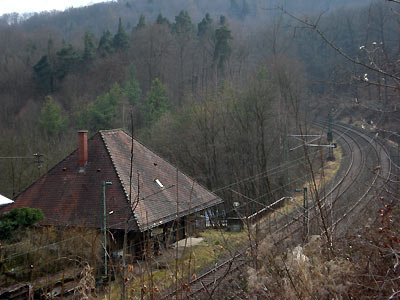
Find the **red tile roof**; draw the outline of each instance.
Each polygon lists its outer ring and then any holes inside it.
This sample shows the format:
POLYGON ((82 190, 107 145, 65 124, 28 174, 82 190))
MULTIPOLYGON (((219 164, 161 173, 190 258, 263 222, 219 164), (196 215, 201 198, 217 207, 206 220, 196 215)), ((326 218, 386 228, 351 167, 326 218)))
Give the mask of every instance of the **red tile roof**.
POLYGON ((122 130, 118 129, 99 132, 88 141, 88 160, 84 173, 79 173, 78 151, 76 150, 15 198, 15 204, 5 207, 1 212, 18 207, 32 207, 42 209, 46 217, 42 224, 61 226, 83 226, 100 228, 102 224, 103 207, 101 182, 110 180, 113 184, 106 187, 107 212, 114 212, 106 217, 109 228, 124 229, 126 218, 133 218, 134 222, 130 225, 130 229, 143 231, 175 219, 177 214, 183 216, 222 203, 221 199, 195 182, 159 156, 131 137, 122 130), (132 200, 129 205, 129 189, 131 146, 133 142, 132 190, 131 188, 132 200), (164 186, 162 187, 157 183, 156 178, 164 186))

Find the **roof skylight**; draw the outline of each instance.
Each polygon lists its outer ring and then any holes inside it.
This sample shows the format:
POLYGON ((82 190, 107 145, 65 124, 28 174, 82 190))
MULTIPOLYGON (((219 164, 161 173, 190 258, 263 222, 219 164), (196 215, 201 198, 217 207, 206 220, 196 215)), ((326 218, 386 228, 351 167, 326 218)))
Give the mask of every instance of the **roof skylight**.
POLYGON ((164 188, 164 186, 159 179, 156 178, 154 181, 158 184, 160 188, 164 188))

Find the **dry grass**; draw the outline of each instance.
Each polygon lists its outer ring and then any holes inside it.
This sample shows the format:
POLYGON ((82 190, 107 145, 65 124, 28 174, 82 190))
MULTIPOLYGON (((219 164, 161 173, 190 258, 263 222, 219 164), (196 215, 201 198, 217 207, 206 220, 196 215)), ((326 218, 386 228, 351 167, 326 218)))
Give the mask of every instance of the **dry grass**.
MULTIPOLYGON (((186 248, 179 249, 179 259, 175 260, 175 250, 166 251, 161 264, 157 258, 150 258, 147 262, 144 261, 130 266, 130 273, 127 285, 128 295, 129 299, 134 299, 144 295, 149 295, 153 294, 156 299, 160 291, 173 287, 176 282, 175 270, 177 265, 178 273, 177 275, 180 288, 184 288, 187 283, 195 277, 197 272, 206 266, 215 262, 220 258, 220 256, 234 250, 238 245, 246 241, 247 236, 245 232, 229 232, 222 230, 218 230, 210 229, 197 234, 205 240, 198 245, 190 247, 189 242, 186 248)), ((121 281, 116 281, 110 285, 107 298, 114 299, 120 299, 121 295, 121 281)))
POLYGON ((313 236, 307 244, 303 246, 298 246, 293 249, 284 250, 279 248, 274 245, 274 239, 270 237, 264 240, 261 245, 258 258, 261 267, 257 270, 253 268, 248 268, 248 287, 250 295, 259 297, 263 299, 341 299, 345 295, 350 286, 347 279, 352 269, 351 263, 343 257, 338 256, 328 261, 326 253, 327 249, 324 245, 322 237, 317 236, 313 236))
MULTIPOLYGON (((148 260, 128 267, 130 273, 127 283, 127 294, 129 299, 152 295, 156 298, 160 291, 173 287, 178 277, 178 285, 181 289, 204 267, 215 262, 224 254, 235 251, 237 247, 248 239, 248 234, 244 232, 228 232, 221 230, 207 230, 198 234, 205 240, 201 244, 180 250, 178 260, 174 255, 176 250, 173 250, 169 260, 160 263, 156 258, 152 257, 148 260)), ((39 232, 32 233, 29 237, 19 244, 19 250, 11 252, 23 253, 25 250, 30 255, 24 259, 25 266, 34 263, 34 277, 38 278, 44 274, 53 274, 59 269, 54 262, 60 261, 59 266, 65 265, 66 261, 73 265, 85 266, 83 269, 85 273, 78 292, 84 298, 89 299, 93 283, 92 266, 96 267, 96 263, 101 263, 102 251, 97 235, 80 230, 60 231, 54 228, 46 228, 39 232), (51 247, 32 252, 32 249, 39 248, 44 244, 55 243, 64 240, 71 240, 66 244, 61 242, 60 247, 51 247), (70 239, 78 235, 82 235, 81 239, 70 239)), ((341 152, 339 147, 335 152, 336 161, 327 163, 318 171, 318 186, 322 186, 336 174, 341 162, 341 152)), ((298 195, 275 212, 271 216, 279 219, 283 213, 289 213, 301 206, 302 202, 302 195, 298 195)), ((118 279, 106 287, 106 293, 99 298, 114 299, 121 299, 121 283, 118 279)), ((291 270, 299 276, 304 276, 304 280, 316 274, 306 275, 294 270, 293 265, 291 270)), ((42 284, 46 285, 52 280, 56 280, 51 277, 42 284)), ((114 265, 114 271, 118 274, 118 267, 114 265)), ((286 258, 295 255, 288 252, 286 258)), ((3 258, 8 254, 3 251, 3 258)), ((21 263, 14 260, 15 264, 21 263)), ((248 287, 253 287, 251 283, 248 287)))
POLYGON ((380 197, 382 209, 378 210, 376 214, 375 222, 360 229, 354 234, 343 238, 335 244, 333 255, 324 240, 319 236, 312 236, 307 244, 288 249, 275 243, 279 236, 269 236, 262 241, 257 257, 259 264, 258 269, 248 268, 248 281, 246 287, 246 292, 248 299, 400 299, 400 279, 399 275, 400 263, 400 233, 399 211, 386 202, 385 197, 380 197))
POLYGON ((0 255, 2 272, 0 278, 0 285, 3 287, 9 286, 22 281, 30 281, 35 288, 45 287, 50 285, 54 282, 70 276, 74 277, 78 271, 88 262, 92 266, 98 265, 101 261, 101 245, 95 230, 80 228, 73 228, 61 230, 53 227, 42 227, 40 228, 30 229, 19 232, 15 235, 16 240, 12 243, 3 243, 0 248, 0 255))
MULTIPOLYGON (((319 168, 318 172, 316 172, 316 185, 320 191, 328 182, 334 178, 336 174, 340 167, 342 160, 342 150, 339 144, 335 151, 335 161, 325 161, 322 167, 319 168)), ((303 193, 296 193, 290 199, 286 199, 284 205, 278 208, 273 212, 267 216, 263 218, 260 222, 268 222, 268 219, 272 219, 278 221, 286 215, 290 214, 296 211, 302 211, 303 201, 303 193)), ((304 186, 308 187, 309 192, 312 186, 313 185, 311 181, 307 181, 303 185, 296 187, 302 191, 304 186)))

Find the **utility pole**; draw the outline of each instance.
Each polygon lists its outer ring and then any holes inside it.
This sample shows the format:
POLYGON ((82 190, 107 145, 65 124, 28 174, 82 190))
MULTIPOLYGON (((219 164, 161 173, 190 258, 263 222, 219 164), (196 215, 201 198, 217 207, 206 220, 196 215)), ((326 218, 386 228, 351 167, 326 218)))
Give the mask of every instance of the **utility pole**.
POLYGON ((332 112, 330 111, 328 115, 328 123, 327 140, 328 142, 331 147, 328 148, 328 155, 327 160, 330 161, 334 161, 335 159, 333 152, 332 142, 333 142, 332 124, 332 112))
POLYGON ((44 162, 42 158, 43 156, 43 154, 38 153, 34 153, 36 154, 33 154, 35 161, 35 162, 37 165, 38 173, 38 177, 40 177, 40 173, 43 162, 44 162))
POLYGON ((104 245, 104 260, 105 272, 105 276, 109 275, 108 274, 108 268, 107 241, 107 225, 106 198, 106 185, 112 185, 112 182, 107 182, 103 181, 102 183, 103 205, 103 225, 104 245))

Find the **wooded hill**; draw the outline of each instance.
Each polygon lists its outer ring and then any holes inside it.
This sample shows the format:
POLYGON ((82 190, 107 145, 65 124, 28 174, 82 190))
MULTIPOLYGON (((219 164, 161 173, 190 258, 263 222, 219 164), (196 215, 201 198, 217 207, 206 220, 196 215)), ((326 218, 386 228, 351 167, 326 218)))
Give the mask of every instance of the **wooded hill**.
POLYGON ((223 14, 231 19, 246 20, 247 23, 256 23, 278 14, 273 8, 283 6, 287 9, 298 13, 317 14, 324 11, 337 9, 344 6, 348 7, 365 5, 365 1, 359 0, 348 1, 340 0, 333 1, 329 0, 293 1, 272 0, 268 1, 254 0, 229 0, 211 1, 191 0, 187 1, 177 0, 168 1, 156 0, 122 0, 96 4, 80 8, 70 8, 63 12, 55 11, 36 13, 28 13, 20 15, 14 13, 4 14, 0 19, 0 24, 4 25, 11 24, 20 24, 27 31, 32 32, 42 28, 50 27, 55 30, 65 38, 71 38, 72 40, 84 32, 90 30, 99 36, 104 30, 114 28, 119 16, 126 21, 125 28, 131 30, 138 22, 141 14, 145 15, 147 19, 155 20, 160 12, 171 20, 182 10, 188 11, 194 21, 199 22, 208 12, 214 19, 223 14))

